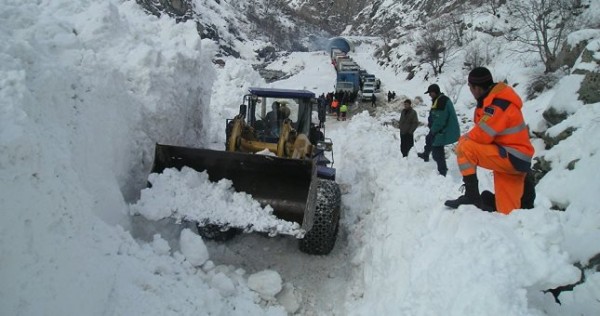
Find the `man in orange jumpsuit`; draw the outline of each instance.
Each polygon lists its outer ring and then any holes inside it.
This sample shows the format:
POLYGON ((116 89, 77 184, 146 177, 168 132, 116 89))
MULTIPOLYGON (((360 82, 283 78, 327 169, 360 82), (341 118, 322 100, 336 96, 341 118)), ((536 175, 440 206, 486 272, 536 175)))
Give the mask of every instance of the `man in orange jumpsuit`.
POLYGON ((452 208, 457 208, 461 205, 472 204, 484 210, 496 210, 504 214, 508 214, 515 209, 521 208, 521 202, 527 173, 530 169, 534 150, 529 138, 528 129, 524 121, 521 109, 523 104, 520 98, 514 90, 503 82, 495 83, 489 70, 483 67, 478 67, 469 72, 468 83, 471 93, 477 101, 474 117, 475 126, 468 132, 460 138, 456 150, 458 164, 465 187, 465 194, 454 200, 445 201, 445 205, 452 208), (483 205, 479 190, 476 170, 477 166, 494 171, 495 207, 483 205))

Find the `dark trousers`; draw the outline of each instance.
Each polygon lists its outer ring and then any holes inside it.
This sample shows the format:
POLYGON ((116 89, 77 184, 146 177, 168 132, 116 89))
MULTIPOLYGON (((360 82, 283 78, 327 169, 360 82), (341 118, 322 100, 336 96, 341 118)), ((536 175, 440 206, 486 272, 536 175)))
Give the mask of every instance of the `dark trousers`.
POLYGON ((411 132, 406 134, 401 134, 400 137, 401 146, 400 147, 403 157, 407 157, 408 154, 410 150, 414 145, 414 136, 411 132))
POLYGON ((437 163, 437 167, 438 171, 441 175, 446 176, 447 170, 448 170, 445 158, 445 155, 444 146, 431 146, 431 151, 433 160, 437 163))
POLYGON ((424 157, 425 157, 428 159, 430 154, 432 151, 432 145, 434 138, 434 137, 431 133, 427 134, 425 140, 425 144, 423 153, 424 157))

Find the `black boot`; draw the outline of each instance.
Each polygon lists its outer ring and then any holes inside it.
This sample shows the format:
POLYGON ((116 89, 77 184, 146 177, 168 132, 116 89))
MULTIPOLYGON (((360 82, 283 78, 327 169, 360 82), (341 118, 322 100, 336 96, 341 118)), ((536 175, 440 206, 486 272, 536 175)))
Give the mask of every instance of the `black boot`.
POLYGON ((470 204, 476 206, 481 209, 482 203, 481 197, 479 192, 477 174, 472 174, 474 175, 464 176, 463 179, 465 190, 465 194, 454 200, 447 200, 444 204, 449 207, 455 209, 462 205, 466 205, 470 204))
POLYGON ((417 153, 417 156, 422 159, 426 162, 430 161, 429 160, 429 155, 427 152, 427 156, 425 152, 421 153, 417 153))
POLYGON ((496 212, 495 195, 495 194, 487 190, 485 190, 481 192, 481 195, 482 205, 480 208, 485 211, 492 212, 496 212))
POLYGON ((533 177, 533 175, 530 171, 525 178, 524 185, 524 191, 521 200, 521 208, 524 209, 532 209, 534 206, 534 201, 536 197, 535 186, 535 181, 533 177))

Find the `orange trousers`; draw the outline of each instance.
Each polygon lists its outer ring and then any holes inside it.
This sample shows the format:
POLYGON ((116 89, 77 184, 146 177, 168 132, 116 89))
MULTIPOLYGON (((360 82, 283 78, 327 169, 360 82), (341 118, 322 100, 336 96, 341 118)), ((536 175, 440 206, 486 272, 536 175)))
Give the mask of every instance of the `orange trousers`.
POLYGON ((498 146, 493 144, 481 144, 473 141, 465 137, 461 137, 456 148, 457 159, 461 175, 466 176, 476 174, 476 169, 478 166, 493 171, 494 181, 494 187, 496 199, 496 209, 503 214, 508 214, 514 210, 521 208, 521 198, 523 194, 526 173, 516 171, 507 157, 501 157, 498 146))

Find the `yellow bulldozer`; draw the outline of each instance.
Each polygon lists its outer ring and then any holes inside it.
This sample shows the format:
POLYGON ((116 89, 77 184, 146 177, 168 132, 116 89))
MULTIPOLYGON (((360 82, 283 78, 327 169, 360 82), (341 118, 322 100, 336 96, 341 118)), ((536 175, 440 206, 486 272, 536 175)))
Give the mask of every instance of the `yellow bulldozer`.
MULTIPOLYGON (((314 93, 306 90, 263 88, 250 88, 249 93, 245 95, 238 114, 233 118, 226 121, 226 142, 224 151, 157 144, 152 172, 160 173, 167 168, 181 168, 185 166, 207 172, 211 181, 217 181, 224 178, 231 180, 235 190, 248 193, 263 205, 271 205, 275 216, 281 219, 299 223, 306 234, 299 241, 300 250, 310 254, 327 255, 334 247, 339 225, 341 197, 339 186, 335 181, 336 172, 333 166, 333 144, 312 121, 316 101, 314 93)), ((199 233, 205 238, 223 240, 230 238, 239 230, 224 223, 213 223, 209 220, 198 224, 199 233)))

